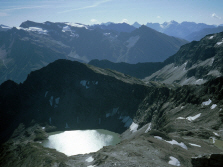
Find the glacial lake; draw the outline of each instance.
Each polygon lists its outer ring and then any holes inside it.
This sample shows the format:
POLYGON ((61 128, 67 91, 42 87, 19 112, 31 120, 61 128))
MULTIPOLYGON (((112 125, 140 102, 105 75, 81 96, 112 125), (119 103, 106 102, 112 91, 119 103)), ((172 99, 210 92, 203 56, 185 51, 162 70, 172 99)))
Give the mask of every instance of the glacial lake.
POLYGON ((66 131, 49 133, 49 135, 48 139, 43 141, 42 145, 45 147, 56 149, 56 150, 65 154, 68 156, 80 154, 84 154, 98 151, 99 150, 104 146, 115 145, 119 143, 120 141, 120 135, 116 133, 110 131, 99 129, 97 130, 82 130, 66 131))

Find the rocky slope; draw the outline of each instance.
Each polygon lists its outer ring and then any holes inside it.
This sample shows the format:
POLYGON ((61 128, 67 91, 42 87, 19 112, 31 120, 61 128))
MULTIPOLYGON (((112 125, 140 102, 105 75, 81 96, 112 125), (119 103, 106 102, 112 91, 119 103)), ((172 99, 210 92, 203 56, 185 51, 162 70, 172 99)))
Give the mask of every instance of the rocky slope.
POLYGON ((157 81, 168 84, 172 84, 174 83, 182 85, 189 84, 200 84, 204 83, 213 78, 217 77, 222 76, 223 70, 222 66, 223 58, 222 60, 223 50, 223 32, 220 33, 208 35, 199 41, 194 41, 181 47, 181 49, 174 55, 164 61, 165 66, 161 69, 150 76, 145 78, 144 81, 157 81))
POLYGON ((133 63, 140 62, 161 62, 163 61, 171 55, 177 52, 179 48, 178 46, 187 43, 185 40, 183 40, 173 37, 171 37, 156 31, 143 25, 139 28, 135 30, 130 33, 121 33, 118 38, 120 41, 124 42, 127 47, 127 52, 118 57, 118 61, 121 62, 133 63))
POLYGON ((51 23, 53 22, 38 23, 30 21, 23 22, 20 27, 14 28, 7 31, 0 31, 0 80, 1 83, 9 79, 13 80, 18 83, 24 81, 30 72, 41 68, 58 59, 66 59, 77 60, 81 62, 88 62, 93 59, 100 59, 98 60, 106 59, 115 62, 126 61, 124 62, 135 63, 149 61, 160 61, 165 59, 175 53, 176 53, 180 46, 186 43, 186 41, 164 35, 148 28, 143 28, 135 30, 130 33, 119 34, 124 25, 116 26, 116 29, 102 29, 99 27, 90 27, 82 24, 64 23, 51 23), (147 39, 148 35, 152 37, 147 39))
POLYGON ((196 166, 197 162, 201 162, 198 157, 195 164, 190 158, 205 154, 220 154, 222 151, 222 130, 223 115, 222 111, 223 103, 223 78, 219 78, 209 81, 203 85, 184 86, 173 89, 160 84, 152 82, 146 85, 141 81, 126 75, 114 71, 97 68, 92 66, 66 60, 58 60, 39 70, 31 73, 23 84, 17 84, 11 81, 7 81, 0 86, 0 117, 1 131, 0 166, 99 166, 184 166, 196 166), (117 146, 111 146, 105 147, 97 152, 89 154, 73 156, 68 157, 52 149, 43 148, 40 142, 47 137, 47 133, 51 131, 66 130, 65 126, 67 123, 71 129, 88 129, 99 128, 111 130, 121 134, 122 140, 117 146), (91 156, 91 163, 85 160, 91 156))

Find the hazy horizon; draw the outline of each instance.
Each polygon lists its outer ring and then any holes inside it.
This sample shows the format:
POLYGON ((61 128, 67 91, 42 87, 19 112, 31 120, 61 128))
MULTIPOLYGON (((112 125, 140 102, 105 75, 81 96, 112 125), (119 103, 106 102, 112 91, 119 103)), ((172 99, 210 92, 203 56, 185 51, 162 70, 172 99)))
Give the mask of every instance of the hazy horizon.
POLYGON ((223 5, 223 0, 216 0, 212 1, 208 0, 189 0, 185 1, 181 0, 155 0, 157 1, 149 0, 124 0, 120 1, 116 0, 74 0, 76 1, 68 0, 42 0, 36 1, 22 0, 18 1, 14 0, 0 0, 0 24, 11 26, 19 26, 23 22, 29 20, 36 22, 43 22, 47 21, 54 22, 69 22, 80 23, 88 25, 95 24, 99 24, 109 22, 120 23, 125 22, 129 24, 136 22, 140 24, 153 23, 161 23, 173 20, 180 23, 186 21, 188 22, 203 23, 211 25, 218 25, 223 24, 223 11, 221 8, 223 5))

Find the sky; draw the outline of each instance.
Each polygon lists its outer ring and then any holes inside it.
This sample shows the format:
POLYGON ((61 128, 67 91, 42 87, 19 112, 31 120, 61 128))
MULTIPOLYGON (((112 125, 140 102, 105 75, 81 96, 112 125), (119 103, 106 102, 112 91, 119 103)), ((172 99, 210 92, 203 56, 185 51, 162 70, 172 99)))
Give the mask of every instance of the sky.
POLYGON ((125 22, 132 25, 136 21, 141 24, 145 24, 149 22, 158 23, 168 22, 174 20, 180 23, 184 21, 189 21, 199 23, 214 24, 216 25, 223 24, 223 0, 0 0, 0 24, 11 26, 19 26, 23 22, 27 20, 38 22, 43 22, 47 21, 56 22, 70 22, 86 24, 87 25, 104 23, 109 22, 113 22, 118 23, 125 22))

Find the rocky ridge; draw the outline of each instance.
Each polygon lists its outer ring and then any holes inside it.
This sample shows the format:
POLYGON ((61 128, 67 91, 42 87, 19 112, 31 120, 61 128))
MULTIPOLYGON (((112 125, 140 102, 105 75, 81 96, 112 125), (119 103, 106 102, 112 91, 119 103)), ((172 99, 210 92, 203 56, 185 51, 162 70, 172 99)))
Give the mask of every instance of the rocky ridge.
POLYGON ((106 60, 97 60, 97 59, 90 61, 88 64, 101 68, 105 69, 109 69, 117 71, 140 79, 143 79, 148 76, 161 69, 165 64, 162 62, 151 62, 143 63, 131 64, 122 62, 120 63, 116 63, 106 60))
POLYGON ((178 84, 182 85, 193 84, 202 84, 208 81, 208 80, 222 76, 223 71, 222 67, 223 41, 223 32, 220 33, 208 35, 199 41, 194 41, 181 47, 181 49, 174 55, 164 61, 165 66, 161 69, 148 77, 145 78, 144 81, 156 81, 168 84, 178 84))
MULTIPOLYGON (((214 25, 209 25, 202 23, 189 22, 185 21, 186 22, 179 23, 173 20, 169 22, 165 22, 161 24, 157 23, 148 23, 145 25, 156 30, 157 31, 164 33, 168 35, 184 39, 190 41, 196 40, 197 38, 192 35, 196 33, 199 34, 201 30, 208 29, 212 29, 210 33, 214 33, 215 29, 219 28, 214 25)), ((203 37, 208 34, 203 34, 205 35, 201 37, 203 37)))

